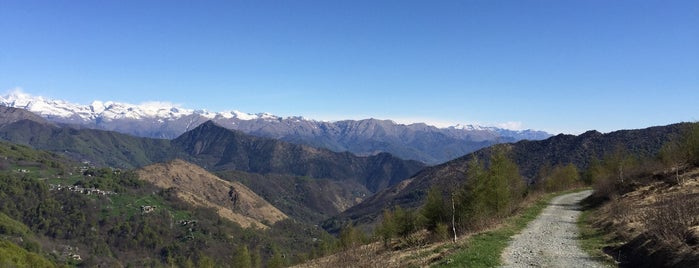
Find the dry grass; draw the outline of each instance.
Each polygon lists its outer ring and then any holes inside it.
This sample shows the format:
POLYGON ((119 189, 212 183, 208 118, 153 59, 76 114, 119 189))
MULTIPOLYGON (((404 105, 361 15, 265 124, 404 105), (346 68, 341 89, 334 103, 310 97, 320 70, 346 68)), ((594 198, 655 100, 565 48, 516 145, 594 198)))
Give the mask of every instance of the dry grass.
POLYGON ((436 259, 438 259, 448 252, 453 245, 451 242, 441 242, 431 243, 429 235, 427 231, 423 231, 415 234, 411 237, 407 239, 394 239, 387 248, 380 242, 376 242, 356 247, 328 256, 317 259, 295 266, 304 268, 339 267, 427 267, 436 259))
POLYGON ((231 182, 223 180, 196 165, 180 160, 175 160, 167 163, 151 165, 138 170, 140 178, 149 181, 162 188, 176 188, 178 197, 193 205, 207 207, 215 209, 221 217, 228 219, 239 224, 243 227, 256 226, 262 228, 268 227, 263 223, 273 224, 278 221, 288 218, 288 216, 243 185, 237 182, 231 182), (229 195, 230 187, 234 188, 238 195, 237 202, 233 203, 229 195))
POLYGON ((692 235, 691 229, 699 225, 699 194, 673 194, 664 197, 654 204, 651 208, 646 210, 643 216, 643 220, 650 235, 659 240, 670 245, 682 248, 692 246, 687 243, 690 239, 692 235))
MULTIPOLYGON (((460 231, 456 243, 435 236, 424 230, 405 238, 400 239, 396 238, 392 239, 389 246, 384 246, 382 242, 376 242, 352 248, 342 252, 309 261, 293 267, 308 268, 341 267, 379 267, 383 268, 402 267, 428 267, 447 258, 465 248, 475 235, 490 231, 503 229, 503 219, 490 219, 487 223, 483 222, 477 230, 472 229, 467 233, 460 231)), ((514 210, 517 215, 523 214, 526 208, 530 208, 540 204, 547 197, 541 192, 531 192, 514 210)), ((526 224, 520 224, 519 228, 523 228, 526 224)))
POLYGON ((656 180, 651 180, 634 190, 622 195, 611 194, 607 203, 601 207, 594 221, 595 225, 616 235, 616 239, 624 241, 620 246, 615 246, 609 249, 622 263, 627 262, 653 263, 660 265, 676 265, 699 257, 699 169, 693 169, 685 172, 682 176, 682 183, 678 183, 674 174, 656 175, 656 180))

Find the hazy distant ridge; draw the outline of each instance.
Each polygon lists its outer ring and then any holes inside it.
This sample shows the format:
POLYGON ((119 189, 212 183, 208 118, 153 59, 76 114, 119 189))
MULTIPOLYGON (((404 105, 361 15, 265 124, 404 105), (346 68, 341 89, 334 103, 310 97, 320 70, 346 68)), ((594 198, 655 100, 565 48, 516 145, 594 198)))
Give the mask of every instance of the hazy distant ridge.
POLYGON ((0 105, 28 110, 53 122, 79 125, 83 127, 115 131, 143 137, 172 139, 192 129, 209 120, 227 128, 241 131, 253 135, 278 139, 290 142, 325 148, 338 152, 347 151, 360 155, 371 155, 381 152, 388 152, 402 158, 416 160, 431 164, 441 163, 496 143, 523 140, 540 140, 552 136, 546 132, 531 130, 510 130, 501 128, 470 125, 462 125, 440 128, 422 123, 406 125, 389 120, 368 119, 362 120, 347 120, 332 122, 319 121, 300 117, 290 117, 284 118, 265 113, 251 114, 238 111, 213 112, 181 108, 169 103, 154 102, 137 105, 114 102, 95 101, 89 105, 76 104, 61 100, 48 99, 19 92, 13 92, 0 98, 0 105))

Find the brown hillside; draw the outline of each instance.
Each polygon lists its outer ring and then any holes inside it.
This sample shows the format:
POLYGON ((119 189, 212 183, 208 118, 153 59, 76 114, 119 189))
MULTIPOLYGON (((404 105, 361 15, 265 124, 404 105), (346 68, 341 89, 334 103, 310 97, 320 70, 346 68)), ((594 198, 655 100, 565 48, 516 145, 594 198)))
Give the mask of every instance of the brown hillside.
POLYGON ((288 218, 288 216, 240 183, 226 181, 219 178, 200 167, 188 162, 178 159, 169 162, 147 166, 138 170, 139 175, 142 179, 153 183, 159 187, 166 188, 175 188, 179 197, 193 205, 214 208, 221 217, 228 219, 239 224, 243 227, 249 227, 254 224, 259 227, 267 228, 269 224, 288 218))
POLYGON ((646 183, 639 183, 634 190, 620 195, 613 195, 609 201, 599 208, 594 218, 594 224, 606 232, 614 234, 614 238, 620 243, 606 249, 608 253, 619 261, 621 267, 696 267, 699 262, 699 168, 692 168, 684 171, 680 176, 679 184, 674 174, 657 174, 646 183))

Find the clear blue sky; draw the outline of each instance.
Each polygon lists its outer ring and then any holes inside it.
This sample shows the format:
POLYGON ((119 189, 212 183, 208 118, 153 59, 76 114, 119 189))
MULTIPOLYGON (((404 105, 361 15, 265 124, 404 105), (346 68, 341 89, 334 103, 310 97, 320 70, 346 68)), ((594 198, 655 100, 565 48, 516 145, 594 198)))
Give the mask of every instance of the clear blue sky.
POLYGON ((200 108, 212 111, 237 110, 250 113, 267 112, 282 116, 297 115, 324 120, 372 118, 393 119, 400 122, 423 121, 435 124, 477 123, 492 125, 513 122, 520 127, 575 134, 590 129, 608 131, 699 120, 699 1, 520 0, 504 1, 375 1, 351 0, 311 1, 288 0, 270 1, 58 1, 0 0, 0 91, 6 92, 19 87, 26 93, 87 104, 95 100, 140 103, 148 101, 169 101, 187 108, 200 108))

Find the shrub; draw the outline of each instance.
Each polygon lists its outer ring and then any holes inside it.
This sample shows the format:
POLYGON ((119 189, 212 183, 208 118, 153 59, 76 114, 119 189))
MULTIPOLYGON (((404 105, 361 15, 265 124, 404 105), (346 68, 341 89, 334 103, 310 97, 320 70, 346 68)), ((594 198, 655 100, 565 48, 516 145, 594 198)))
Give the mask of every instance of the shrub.
POLYGON ((659 202, 652 208, 645 212, 643 219, 647 227, 648 233, 659 241, 671 245, 680 245, 686 243, 690 235, 690 228, 699 225, 699 194, 695 194, 690 196, 684 195, 672 195, 659 202))

